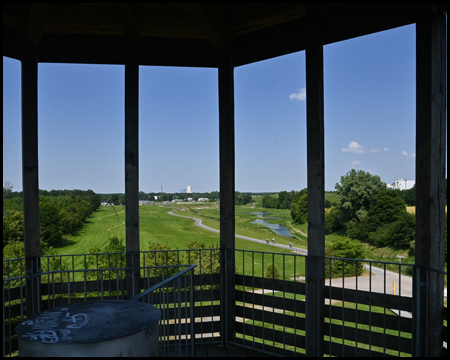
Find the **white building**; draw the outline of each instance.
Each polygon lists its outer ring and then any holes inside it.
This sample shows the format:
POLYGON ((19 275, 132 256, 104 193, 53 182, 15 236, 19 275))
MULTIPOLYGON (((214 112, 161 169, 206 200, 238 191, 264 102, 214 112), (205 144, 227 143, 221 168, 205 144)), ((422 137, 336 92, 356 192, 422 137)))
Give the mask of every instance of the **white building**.
POLYGON ((188 184, 187 188, 186 193, 192 193, 192 186, 189 186, 188 184))
POLYGON ((396 190, 408 190, 412 188, 415 184, 415 180, 410 180, 400 179, 391 184, 387 184, 387 189, 396 190))

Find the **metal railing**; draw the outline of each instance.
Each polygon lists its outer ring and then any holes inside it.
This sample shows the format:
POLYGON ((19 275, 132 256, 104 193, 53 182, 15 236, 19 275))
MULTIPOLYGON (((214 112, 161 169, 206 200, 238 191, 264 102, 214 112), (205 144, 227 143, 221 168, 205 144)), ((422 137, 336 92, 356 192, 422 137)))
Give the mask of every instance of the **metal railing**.
MULTIPOLYGON (((427 280, 432 276, 446 277, 446 273, 428 269, 421 269, 426 279, 420 282, 416 274, 419 270, 415 265, 407 264, 326 257, 324 342, 324 354, 334 356, 410 356, 416 353, 414 338, 418 336, 414 332, 419 306, 413 283, 418 280, 422 289, 428 289, 427 280)), ((271 253, 256 251, 236 250, 226 256, 235 256, 236 267, 235 276, 236 285, 234 335, 231 344, 253 349, 277 356, 297 356, 305 353, 306 336, 305 327, 307 288, 305 281, 309 258, 295 253, 271 253)), ((180 341, 190 340, 187 355, 192 355, 196 344, 220 344, 220 291, 227 291, 220 286, 217 249, 191 249, 186 250, 160 250, 141 253, 139 267, 134 269, 139 272, 139 290, 150 289, 138 297, 152 304, 160 304, 163 298, 172 301, 163 312, 164 335, 167 342, 161 347, 163 357, 180 348, 180 341), (182 274, 178 279, 172 277, 180 271, 182 262, 198 264, 182 274)), ((100 254, 66 255, 41 257, 41 267, 39 292, 40 310, 81 301, 108 299, 126 299, 125 253, 100 254)), ((14 331, 15 324, 25 318, 25 286, 24 259, 4 260, 3 356, 17 352, 17 342, 14 331)), ((443 311, 443 348, 446 349, 447 327, 447 307, 443 311)))
MULTIPOLYGON (((334 356, 410 356, 416 354, 413 330, 413 319, 420 315, 414 311, 413 298, 414 265, 385 262, 325 257, 325 293, 324 354, 334 356)), ((241 250, 236 250, 236 316, 234 344, 280 356, 296 356, 306 353, 306 344, 305 321, 308 307, 306 302, 308 298, 306 282, 309 257, 302 255, 241 250)), ((446 329, 447 311, 444 307, 443 335, 446 340, 446 329)), ((311 304, 310 308, 314 311, 315 307, 311 304)))
MULTIPOLYGON (((193 270, 197 265, 193 264, 164 280, 130 299, 130 301, 141 301, 157 307, 161 312, 162 316, 159 323, 159 348, 161 357, 186 356, 194 357, 195 353, 194 341, 195 337, 194 331, 193 292, 193 270)), ((166 266, 162 268, 172 268, 172 266, 166 266)), ((155 267, 158 269, 162 267, 155 267)))
MULTIPOLYGON (((50 271, 41 271, 33 277, 40 279, 37 291, 38 307, 41 311, 63 305, 94 300, 125 300, 127 286, 126 272, 132 270, 139 272, 139 289, 149 289, 143 293, 134 297, 134 300, 144 301, 157 307, 161 310, 162 316, 160 327, 160 351, 162 356, 192 356, 194 351, 194 290, 193 273, 197 265, 162 265, 150 266, 147 260, 147 265, 133 268, 119 267, 124 264, 124 253, 103 253, 63 256, 42 256, 40 263, 43 268, 49 268, 48 264, 53 264, 50 271), (80 259, 86 268, 76 269, 75 266, 80 259), (89 261, 95 268, 87 267, 89 261), (114 261, 118 267, 112 267, 114 261)), ((3 356, 18 354, 17 336, 14 330, 16 325, 26 319, 26 281, 31 277, 24 274, 24 259, 4 260, 3 270, 3 356)))

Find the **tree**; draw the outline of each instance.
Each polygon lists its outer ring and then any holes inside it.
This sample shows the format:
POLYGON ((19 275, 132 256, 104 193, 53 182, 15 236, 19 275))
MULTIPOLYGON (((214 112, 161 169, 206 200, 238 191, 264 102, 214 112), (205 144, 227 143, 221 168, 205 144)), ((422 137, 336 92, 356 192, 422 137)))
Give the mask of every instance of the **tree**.
POLYGON ((415 220, 414 216, 408 213, 404 202, 399 192, 390 190, 382 190, 371 196, 369 200, 369 208, 368 215, 359 222, 352 220, 347 223, 347 235, 352 238, 368 242, 376 246, 394 246, 407 247, 414 238, 415 232, 415 220))
POLYGON ((5 180, 3 184, 3 197, 4 199, 8 199, 10 198, 12 194, 13 184, 10 182, 6 180, 5 180))
POLYGON ((61 239, 63 234, 62 229, 61 222, 60 211, 56 202, 52 198, 46 197, 40 197, 39 206, 40 234, 41 246, 48 248, 52 246, 53 248, 58 244, 61 239))
POLYGON ((290 209, 291 207, 292 202, 295 196, 295 191, 288 192, 286 191, 281 191, 279 194, 279 198, 280 208, 285 209, 290 209))
POLYGON ((266 278, 279 279, 281 278, 281 275, 279 271, 276 266, 271 264, 271 266, 270 264, 266 270, 265 276, 266 278))
POLYGON ((16 241, 19 242, 24 242, 24 219, 22 211, 13 210, 3 215, 3 247, 5 247, 8 243, 16 241))
POLYGON ((262 207, 265 208, 271 208, 278 209, 280 208, 280 204, 279 199, 269 196, 264 196, 262 200, 262 207))
POLYGON ((308 213, 307 190, 306 188, 295 194, 294 199, 292 202, 291 207, 291 216, 294 222, 300 224, 307 222, 308 217, 308 213))
MULTIPOLYGON (((333 257, 349 259, 364 259, 364 248, 362 244, 345 237, 339 237, 333 242, 332 246, 326 249, 325 254, 326 257, 333 257)), ((351 260, 346 260, 326 259, 325 264, 325 269, 326 277, 337 278, 344 276, 345 277, 349 277, 359 275, 361 275, 363 270, 363 266, 362 262, 351 260)))
POLYGON ((353 169, 344 176, 341 176, 341 181, 335 185, 337 191, 338 199, 336 205, 340 213, 339 218, 341 225, 344 225, 351 220, 359 222, 367 216, 370 205, 370 197, 374 194, 381 190, 386 189, 386 184, 381 181, 380 177, 361 170, 357 171, 353 169))
POLYGON ((208 248, 207 248, 205 243, 197 240, 193 240, 187 244, 187 248, 192 251, 187 252, 185 256, 185 263, 190 264, 195 264, 199 265, 193 270, 195 275, 201 274, 220 273, 220 251, 212 245, 208 248))
POLYGON ((117 204, 115 205, 119 204, 119 199, 117 195, 118 194, 112 194, 110 198, 111 205, 112 204, 117 204))

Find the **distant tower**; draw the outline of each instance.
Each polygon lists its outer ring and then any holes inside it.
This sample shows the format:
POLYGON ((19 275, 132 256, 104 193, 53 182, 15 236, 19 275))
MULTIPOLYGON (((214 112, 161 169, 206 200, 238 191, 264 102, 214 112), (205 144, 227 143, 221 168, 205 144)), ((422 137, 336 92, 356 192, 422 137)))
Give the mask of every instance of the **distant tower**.
POLYGON ((192 193, 192 186, 187 185, 189 186, 187 186, 187 191, 185 192, 189 193, 192 193))

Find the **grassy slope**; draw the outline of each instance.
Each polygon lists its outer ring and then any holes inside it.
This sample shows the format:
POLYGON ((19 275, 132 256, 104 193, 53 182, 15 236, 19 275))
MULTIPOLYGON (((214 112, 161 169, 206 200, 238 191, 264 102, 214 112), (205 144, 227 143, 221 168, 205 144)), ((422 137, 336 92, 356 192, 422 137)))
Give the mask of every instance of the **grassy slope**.
MULTIPOLYGON (((170 249, 187 249, 187 244, 193 240, 203 241, 208 246, 219 247, 220 241, 219 234, 202 229, 194 225, 194 220, 172 216, 166 213, 173 207, 145 206, 140 206, 140 233, 141 251, 148 250, 148 244, 157 242, 167 244, 170 249)), ((58 254, 87 254, 93 245, 103 249, 108 245, 110 237, 115 235, 125 240, 125 213, 123 207, 115 207, 118 214, 118 221, 112 207, 101 207, 89 220, 83 227, 79 233, 66 241, 64 246, 57 248, 58 254)), ((286 276, 290 277, 294 275, 294 257, 290 251, 271 247, 266 245, 240 239, 236 239, 236 249, 258 251, 262 252, 275 250, 277 252, 292 256, 285 256, 286 268, 286 276)), ((238 272, 248 274, 253 271, 258 274, 262 274, 262 254, 254 254, 239 252, 236 256, 236 267, 238 272)), ((241 224, 237 233, 260 239, 264 239, 274 234, 265 227, 257 225, 252 228, 252 223, 248 227, 241 224)), ((282 272, 283 264, 283 256, 264 255, 264 269, 273 262, 282 272)), ((304 275, 304 267, 303 260, 297 259, 295 266, 295 271, 304 275)), ((202 217, 183 206, 187 210, 175 212, 181 215, 196 217, 202 217)), ((204 224, 219 229, 219 221, 205 218, 204 224)), ((203 211, 218 216, 218 211, 213 209, 197 209, 203 211)), ((77 269, 81 266, 81 258, 75 261, 77 269)), ((281 236, 275 236, 276 241, 281 243, 281 236)), ((245 211, 242 218, 246 218, 245 211)), ((207 207, 188 205, 194 207, 207 207)), ((283 242, 288 244, 288 239, 283 242)), ((246 219, 240 222, 245 223, 246 219)))

